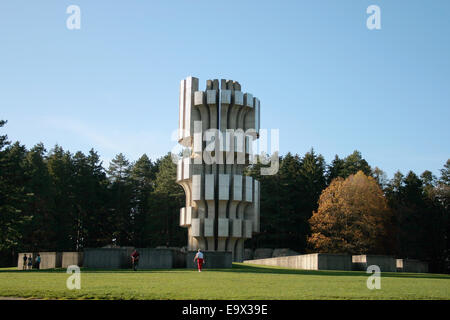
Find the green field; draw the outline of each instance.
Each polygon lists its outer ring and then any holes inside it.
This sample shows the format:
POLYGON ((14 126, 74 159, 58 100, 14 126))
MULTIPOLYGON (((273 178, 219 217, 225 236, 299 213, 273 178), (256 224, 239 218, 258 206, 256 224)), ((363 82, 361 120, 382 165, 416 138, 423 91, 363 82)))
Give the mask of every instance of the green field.
POLYGON ((281 268, 252 266, 240 264, 234 264, 232 269, 205 270, 201 273, 186 269, 133 271, 129 270, 103 270, 81 269, 81 290, 67 290, 66 281, 69 276, 64 269, 31 271, 20 271, 12 268, 0 270, 0 297, 15 297, 57 299, 296 299, 450 299, 450 275, 399 273, 382 273, 380 290, 369 290, 365 284, 369 275, 363 272, 327 271, 306 271, 281 268))

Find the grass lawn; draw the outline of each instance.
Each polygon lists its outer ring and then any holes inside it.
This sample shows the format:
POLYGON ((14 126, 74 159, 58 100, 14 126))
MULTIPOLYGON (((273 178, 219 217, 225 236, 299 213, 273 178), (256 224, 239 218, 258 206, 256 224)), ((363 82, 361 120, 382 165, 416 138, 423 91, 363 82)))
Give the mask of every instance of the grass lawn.
POLYGON ((450 299, 450 275, 399 273, 381 273, 381 290, 369 290, 365 284, 369 275, 364 272, 332 271, 308 271, 271 267, 253 266, 235 263, 232 269, 205 270, 201 274, 195 270, 182 269, 164 270, 143 270, 135 272, 131 270, 103 270, 81 269, 81 290, 67 290, 66 281, 69 276, 64 269, 50 270, 20 271, 15 268, 0 269, 0 297, 18 297, 56 299, 253 299, 404 299, 450 299))

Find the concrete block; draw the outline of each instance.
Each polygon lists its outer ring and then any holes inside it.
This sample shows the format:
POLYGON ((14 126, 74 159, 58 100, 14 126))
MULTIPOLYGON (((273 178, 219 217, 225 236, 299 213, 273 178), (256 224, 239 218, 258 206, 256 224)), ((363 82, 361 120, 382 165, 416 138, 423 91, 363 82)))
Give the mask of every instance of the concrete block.
POLYGON ((137 251, 139 252, 140 256, 138 267, 138 269, 168 269, 184 267, 185 265, 185 254, 180 249, 162 248, 138 248, 137 251))
POLYGON ((210 218, 205 218, 204 221, 204 236, 207 237, 213 237, 214 235, 214 219, 210 218))
POLYGON ((183 175, 183 159, 181 158, 179 158, 177 162, 177 181, 181 181, 183 176, 182 173, 183 175))
POLYGON ((214 200, 214 175, 212 174, 206 174, 205 177, 205 200, 214 200))
POLYGON ((241 175, 234 175, 233 180, 233 200, 238 201, 242 201, 242 193, 243 195, 242 188, 242 181, 243 176, 241 175))
POLYGON ((180 219, 179 224, 180 226, 184 226, 186 225, 185 222, 185 218, 186 214, 185 212, 186 208, 185 207, 181 207, 183 208, 180 208, 180 219))
POLYGON ((245 176, 245 201, 248 202, 252 202, 253 190, 252 186, 253 182, 253 178, 249 176, 245 176))
MULTIPOLYGON (((204 269, 215 269, 232 268, 232 253, 229 251, 203 251, 205 262, 203 266, 204 269)), ((186 267, 189 269, 196 269, 197 267, 196 263, 193 262, 194 257, 197 252, 195 251, 189 251, 186 256, 186 267)))
POLYGON ((325 254, 315 253, 313 254, 298 255, 292 256, 287 256, 272 258, 249 260, 244 261, 244 263, 271 266, 285 267, 288 268, 306 270, 344 270, 348 271, 352 270, 352 258, 350 255, 340 254, 325 254))
POLYGON ((83 252, 62 252, 62 268, 66 268, 71 265, 76 265, 80 267, 83 266, 83 252))
POLYGON ((180 209, 180 226, 185 227, 190 226, 192 222, 192 218, 193 210, 196 210, 192 207, 184 207, 180 209))
POLYGON ((240 106, 244 105, 244 97, 243 92, 239 91, 235 91, 234 94, 234 104, 236 105, 240 105, 240 106))
MULTIPOLYGON (((245 148, 245 136, 242 130, 241 132, 238 130, 236 130, 234 137, 234 151, 238 153, 243 153, 245 148)), ((239 163, 238 161, 238 164, 242 164, 244 163, 239 163)))
POLYGON ((258 180, 254 180, 254 184, 253 205, 252 207, 253 211, 253 232, 260 232, 260 184, 258 180))
POLYGON ((192 236, 195 237, 202 237, 203 235, 202 224, 202 220, 199 218, 193 218, 191 222, 191 228, 192 236))
POLYGON ((248 107, 252 108, 253 106, 253 95, 249 93, 245 93, 244 98, 244 104, 247 108, 248 107))
POLYGON ((229 200, 230 186, 230 175, 228 174, 219 174, 219 183, 218 187, 219 195, 219 200, 229 200))
POLYGON ((260 126, 260 100, 258 98, 254 98, 255 116, 255 129, 258 134, 259 134, 260 126))
POLYGON ((202 176, 200 175, 192 175, 192 199, 195 201, 201 200, 203 199, 202 186, 202 176))
POLYGON ((413 259, 396 259, 396 263, 397 271, 400 272, 421 273, 428 273, 428 263, 426 262, 421 261, 413 259))
POLYGON ((129 247, 122 247, 118 248, 84 248, 84 259, 83 263, 84 267, 91 268, 114 269, 127 268, 131 268, 131 254, 133 249, 129 247))
POLYGON ((271 258, 273 253, 273 249, 271 248, 257 248, 254 252, 254 259, 260 259, 271 258))
POLYGON ((194 105, 198 106, 199 105, 204 105, 205 103, 205 95, 203 91, 196 91, 194 94, 194 105))
POLYGON ((344 254, 318 254, 318 270, 340 270, 351 271, 352 269, 352 258, 350 255, 344 254))
POLYGON ((213 105, 217 104, 217 91, 215 90, 207 90, 206 92, 206 96, 207 104, 213 105))
POLYGON ((190 171, 191 167, 190 166, 190 158, 183 158, 183 179, 185 180, 189 179, 191 174, 190 171))
POLYGON ((191 224, 193 214, 195 210, 195 208, 191 207, 187 207, 185 213, 185 224, 186 226, 190 226, 191 224))
POLYGON ((299 253, 292 250, 288 248, 278 248, 273 250, 272 257, 277 257, 290 256, 299 255, 299 253))
POLYGON ((61 268, 62 264, 62 253, 60 252, 39 252, 41 258, 40 269, 48 269, 61 268))
POLYGON ((243 225, 243 220, 241 219, 233 219, 232 222, 232 237, 234 237, 238 238, 242 237, 243 225))
POLYGON ((194 98, 194 92, 198 90, 198 79, 194 77, 188 77, 180 82, 180 89, 179 112, 179 128, 183 130, 179 130, 179 140, 187 138, 191 136, 193 132, 192 121, 192 106, 194 98))
POLYGON ((221 90, 221 103, 226 104, 231 104, 231 90, 221 90))
POLYGON ((380 268, 381 272, 396 272, 397 269, 396 264, 396 260, 393 256, 375 255, 353 255, 352 258, 353 270, 366 271, 370 265, 376 265, 380 268))
POLYGON ((248 248, 245 248, 244 251, 244 260, 249 260, 253 259, 253 250, 248 248))
POLYGON ((229 227, 230 221, 229 219, 219 218, 218 221, 218 236, 221 237, 228 237, 229 235, 229 227))
POLYGON ((252 230, 253 222, 252 220, 244 220, 243 225, 243 237, 246 238, 251 238, 252 236, 253 228, 252 230))

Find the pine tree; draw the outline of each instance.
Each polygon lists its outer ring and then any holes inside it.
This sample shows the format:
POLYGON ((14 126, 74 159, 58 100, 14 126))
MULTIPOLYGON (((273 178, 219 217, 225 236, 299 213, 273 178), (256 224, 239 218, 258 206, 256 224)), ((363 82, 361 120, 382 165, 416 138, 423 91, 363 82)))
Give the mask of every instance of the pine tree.
POLYGON ((110 163, 109 169, 107 171, 110 182, 109 191, 109 213, 111 221, 111 229, 109 230, 111 237, 111 241, 115 244, 122 246, 126 246, 133 245, 133 233, 131 220, 132 218, 132 207, 131 203, 132 195, 132 187, 130 179, 130 171, 131 167, 129 162, 121 152, 110 163))
POLYGON ((341 159, 336 155, 334 159, 328 169, 327 181, 329 185, 335 177, 339 177, 346 178, 351 175, 356 173, 361 170, 365 175, 369 176, 373 173, 371 168, 365 159, 363 159, 361 153, 356 150, 354 152, 343 159, 341 159))
POLYGON ((186 229, 182 228, 178 225, 180 208, 184 206, 185 195, 181 186, 176 183, 176 166, 172 161, 170 153, 158 161, 158 170, 156 174, 155 187, 150 200, 151 215, 150 221, 152 222, 150 234, 152 245, 184 246, 187 238, 186 229))
POLYGON ((49 153, 47 160, 48 171, 52 181, 52 191, 54 202, 54 206, 51 217, 48 222, 47 226, 51 231, 47 236, 50 244, 53 244, 46 250, 55 251, 73 250, 76 246, 77 235, 74 223, 76 220, 75 196, 73 191, 74 183, 74 171, 72 155, 69 151, 65 151, 62 147, 56 145, 49 153))
POLYGON ((150 198, 155 186, 156 172, 155 166, 145 153, 133 165, 130 172, 130 178, 132 185, 132 214, 133 234, 132 236, 134 245, 141 247, 145 246, 150 241, 148 237, 148 225, 153 222, 149 219, 150 213, 150 198))
POLYGON ((46 150, 43 144, 41 143, 36 145, 27 153, 25 161, 25 172, 29 179, 26 185, 26 192, 30 196, 28 209, 29 215, 33 218, 26 224, 26 228, 24 232, 24 238, 22 242, 21 249, 25 251, 30 250, 47 250, 54 245, 48 237, 54 232, 52 223, 51 223, 55 207, 54 200, 54 196, 52 186, 52 180, 48 170, 46 159, 46 150))
MULTIPOLYGON (((24 225, 32 218, 27 215, 26 209, 28 205, 29 197, 25 190, 25 185, 27 181, 27 177, 24 172, 24 161, 26 154, 26 150, 24 146, 17 142, 11 146, 6 134, 0 137, 0 258, 0 264, 9 264, 14 253, 20 246, 22 239, 24 225)), ((4 126, 7 122, 2 120, 0 123, 0 127, 4 126)))

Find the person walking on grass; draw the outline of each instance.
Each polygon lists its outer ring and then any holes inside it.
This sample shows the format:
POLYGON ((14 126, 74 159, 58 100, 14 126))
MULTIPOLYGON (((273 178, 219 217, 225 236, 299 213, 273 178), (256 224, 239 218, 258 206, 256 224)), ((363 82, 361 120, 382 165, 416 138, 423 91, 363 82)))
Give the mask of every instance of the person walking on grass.
POLYGON ((28 257, 28 269, 31 270, 32 268, 32 257, 31 253, 28 257))
POLYGON ((37 269, 39 270, 40 268, 41 258, 39 253, 38 252, 35 264, 36 268, 37 269))
POLYGON ((27 256, 28 255, 24 254, 23 259, 23 270, 26 270, 27 266, 27 256))
POLYGON ((200 249, 198 249, 198 251, 195 256, 194 259, 194 263, 195 263, 197 259, 197 262, 198 272, 201 272, 203 264, 205 263, 204 254, 202 253, 200 249))
POLYGON ((139 257, 140 255, 138 251, 136 250, 134 250, 132 254, 131 254, 133 270, 136 271, 137 269, 137 268, 139 261, 139 257))

